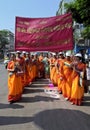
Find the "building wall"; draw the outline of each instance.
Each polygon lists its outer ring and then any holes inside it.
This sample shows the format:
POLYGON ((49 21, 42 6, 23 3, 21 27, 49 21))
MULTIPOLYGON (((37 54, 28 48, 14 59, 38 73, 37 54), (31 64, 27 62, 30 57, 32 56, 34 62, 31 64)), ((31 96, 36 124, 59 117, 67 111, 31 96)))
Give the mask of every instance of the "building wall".
POLYGON ((64 5, 66 3, 72 2, 74 0, 61 0, 59 6, 58 11, 57 9, 56 15, 60 15, 65 14, 66 11, 64 5))
MULTIPOLYGON (((85 41, 83 37, 81 37, 81 33, 84 28, 83 24, 76 23, 75 20, 73 25, 74 31, 74 39, 75 45, 74 52, 78 52, 77 51, 84 48, 89 50, 90 53, 90 40, 88 40, 86 39, 85 41), (76 49, 76 50, 75 51, 75 49, 76 49)), ((58 12, 57 10, 56 15, 60 15, 65 14, 66 11, 64 7, 64 3, 74 2, 72 1, 74 0, 61 0, 59 5, 58 12)))
POLYGON ((8 30, 7 29, 8 33, 8 36, 7 37, 9 41, 9 44, 7 45, 6 46, 7 49, 5 50, 12 51, 14 50, 14 33, 8 30))

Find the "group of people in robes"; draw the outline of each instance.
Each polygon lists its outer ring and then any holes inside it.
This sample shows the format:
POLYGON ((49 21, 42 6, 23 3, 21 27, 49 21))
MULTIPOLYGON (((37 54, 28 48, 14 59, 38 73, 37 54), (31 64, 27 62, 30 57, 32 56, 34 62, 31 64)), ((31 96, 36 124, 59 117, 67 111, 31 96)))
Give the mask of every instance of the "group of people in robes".
POLYGON ((30 55, 30 53, 23 51, 25 52, 16 51, 18 52, 12 53, 11 52, 10 59, 7 66, 8 76, 8 89, 9 91, 8 96, 8 100, 10 103, 10 104, 17 101, 21 99, 23 92, 24 88, 29 85, 37 78, 46 78, 44 77, 48 75, 48 72, 46 71, 45 70, 46 63, 48 62, 47 60, 43 58, 42 54, 38 56, 39 55, 30 55))
POLYGON ((63 52, 60 52, 59 57, 60 58, 52 58, 51 61, 50 74, 50 78, 54 85, 58 86, 58 92, 62 94, 66 101, 67 100, 71 102, 71 104, 80 105, 81 105, 84 97, 84 92, 86 91, 84 91, 86 72, 86 66, 87 66, 86 64, 82 62, 82 55, 79 53, 76 54, 71 56, 72 55, 68 52, 67 51, 66 56, 64 56, 63 52))
POLYGON ((8 87, 9 91, 8 96, 8 101, 11 103, 15 102, 21 99, 23 92, 24 88, 29 85, 37 78, 49 78, 55 86, 57 86, 59 94, 63 93, 62 94, 65 99, 71 102, 71 104, 81 105, 83 100, 84 94, 85 78, 86 68, 86 64, 82 62, 82 55, 79 53, 76 54, 71 56, 71 54, 67 52, 64 56, 64 53, 62 52, 58 53, 58 55, 52 55, 48 56, 48 55, 44 57, 42 54, 38 56, 39 55, 30 55, 30 53, 17 51, 15 54, 11 54, 10 59, 10 60, 7 67, 8 73, 8 87))

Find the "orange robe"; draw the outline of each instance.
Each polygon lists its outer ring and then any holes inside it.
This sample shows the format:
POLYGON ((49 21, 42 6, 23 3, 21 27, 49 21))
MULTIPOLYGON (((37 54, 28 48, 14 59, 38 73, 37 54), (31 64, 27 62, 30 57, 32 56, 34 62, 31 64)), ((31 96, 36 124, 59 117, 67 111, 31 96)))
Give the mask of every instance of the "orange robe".
POLYGON ((29 73, 30 69, 30 68, 29 64, 26 64, 25 72, 24 76, 25 86, 28 86, 31 82, 32 81, 31 78, 30 73, 29 75, 30 71, 29 73))
POLYGON ((56 62, 55 58, 51 57, 49 60, 50 66, 50 78, 53 83, 54 83, 54 77, 53 77, 55 73, 56 70, 55 65, 55 60, 56 62))
POLYGON ((45 73, 44 64, 42 61, 42 60, 38 60, 37 63, 38 74, 38 78, 44 78, 45 74, 44 76, 45 73))
MULTIPOLYGON (((9 70, 8 72, 8 87, 9 91, 8 96, 8 100, 9 102, 14 101, 16 101, 20 99, 22 94, 22 87, 21 76, 20 76, 16 73, 11 73, 9 70)), ((10 61, 8 64, 8 67, 6 68, 10 69, 14 69, 15 65, 15 62, 14 61, 10 61)))
POLYGON ((31 62, 29 66, 29 75, 31 78, 31 83, 34 79, 34 72, 33 67, 33 63, 31 62))
POLYGON ((32 62, 33 75, 33 79, 35 80, 38 76, 38 66, 37 59, 34 59, 32 62))
POLYGON ((64 59, 60 59, 58 62, 59 66, 58 75, 57 74, 58 81, 57 85, 58 83, 58 91, 61 92, 62 92, 62 88, 64 84, 63 77, 64 79, 63 75, 64 77, 63 72, 64 59))
POLYGON ((25 61, 23 57, 18 57, 20 58, 16 57, 16 62, 18 62, 19 63, 21 67, 23 72, 24 72, 21 76, 22 84, 22 89, 24 89, 25 83, 25 75, 24 77, 25 73, 24 75, 25 72, 25 61))
MULTIPOLYGON (((72 87, 71 96, 70 100, 73 104, 80 105, 82 104, 82 100, 84 96, 84 81, 82 78, 82 83, 80 86, 80 77, 78 73, 74 70, 73 69, 72 76, 72 87)), ((86 65, 82 63, 78 63, 77 68, 82 71, 84 72, 86 68, 86 65)))
POLYGON ((72 62, 67 60, 64 61, 65 64, 66 62, 66 66, 64 63, 63 67, 63 82, 62 93, 64 97, 70 99, 71 95, 72 79, 71 81, 71 78, 72 70, 67 64, 70 64, 72 62))
POLYGON ((55 67, 53 68, 54 70, 52 75, 53 81, 53 82, 57 87, 58 81, 58 77, 57 79, 58 74, 58 70, 56 65, 57 63, 57 59, 54 64, 55 64, 55 67))

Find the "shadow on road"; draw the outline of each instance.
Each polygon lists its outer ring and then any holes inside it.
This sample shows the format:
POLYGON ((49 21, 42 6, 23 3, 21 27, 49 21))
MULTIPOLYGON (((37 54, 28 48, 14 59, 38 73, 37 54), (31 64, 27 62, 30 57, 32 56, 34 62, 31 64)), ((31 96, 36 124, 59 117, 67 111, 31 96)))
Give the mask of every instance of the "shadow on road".
POLYGON ((35 88, 36 89, 32 88, 25 88, 23 92, 23 94, 35 93, 39 93, 45 91, 43 89, 39 89, 35 88))
POLYGON ((89 115, 77 110, 76 110, 60 109, 57 109, 53 110, 47 110, 36 114, 35 117, 34 121, 36 125, 40 126, 43 130, 89 130, 90 128, 90 115, 89 115))
POLYGON ((85 96, 83 102, 83 106, 90 106, 90 94, 89 96, 85 96))
POLYGON ((0 103, 0 109, 12 108, 13 109, 20 109, 25 107, 23 105, 15 104, 4 104, 0 103))
POLYGON ((0 116, 0 125, 6 125, 19 124, 27 123, 33 121, 32 117, 24 117, 14 116, 16 117, 8 116, 0 116))
POLYGON ((33 82, 32 83, 30 86, 33 87, 41 87, 41 88, 46 86, 51 83, 50 79, 37 79, 33 82))
POLYGON ((33 122, 33 126, 35 123, 35 126, 39 126, 41 129, 46 130, 89 130, 90 128, 90 115, 87 114, 77 110, 63 109, 55 109, 51 110, 46 110, 38 113, 33 117, 28 117, 22 116, 24 117, 16 116, 15 117, 9 116, 10 117, 6 116, 1 116, 0 119, 0 125, 6 125, 21 124, 33 122))
POLYGON ((55 100, 58 100, 53 98, 42 96, 35 96, 33 97, 22 97, 22 98, 19 102, 23 103, 21 102, 26 103, 28 103, 26 102, 31 103, 43 101, 46 102, 51 101, 51 102, 55 100))

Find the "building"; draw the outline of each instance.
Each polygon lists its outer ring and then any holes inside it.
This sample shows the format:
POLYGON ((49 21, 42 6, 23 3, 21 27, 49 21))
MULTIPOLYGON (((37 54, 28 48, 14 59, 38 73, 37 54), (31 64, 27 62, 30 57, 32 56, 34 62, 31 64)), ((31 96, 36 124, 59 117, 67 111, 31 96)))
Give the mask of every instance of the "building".
POLYGON ((5 46, 6 49, 4 50, 10 52, 15 50, 14 45, 14 33, 9 30, 5 30, 7 29, 4 30, 8 32, 7 38, 9 42, 9 44, 5 46))
MULTIPOLYGON (((74 34, 73 32, 74 40, 74 44, 75 46, 73 52, 76 53, 82 49, 85 49, 89 54, 90 52, 90 40, 88 39, 84 39, 81 35, 81 33, 84 28, 83 24, 76 23, 74 20, 73 24, 74 34)), ((66 13, 65 4, 66 3, 73 2, 73 0, 61 0, 59 6, 58 11, 57 9, 56 15, 61 15, 66 13)))
POLYGON ((14 47, 15 49, 14 44, 14 33, 9 30, 5 29, 4 30, 0 30, 2 32, 2 36, 5 37, 6 40, 5 41, 8 41, 7 43, 9 44, 3 44, 6 43, 4 41, 5 40, 2 40, 1 38, 0 43, 0 58, 4 58, 4 54, 5 56, 7 52, 11 52, 15 50, 14 47), (4 35, 4 33, 5 33, 5 34, 4 35), (2 45, 3 45, 3 46, 2 47, 2 45), (2 41, 3 41, 3 42, 2 42, 2 41))
POLYGON ((58 11, 57 9, 56 15, 61 15, 66 13, 65 6, 64 7, 65 3, 68 3, 74 0, 61 0, 59 6, 58 11))
MULTIPOLYGON (((65 4, 66 3, 68 3, 74 0, 61 0, 59 4, 59 7, 56 13, 56 15, 62 15, 66 13, 65 4)), ((72 54, 72 50, 68 50, 70 54, 71 52, 72 54)))
POLYGON ((76 23, 75 20, 73 25, 74 29, 74 36, 75 42, 74 53, 76 53, 80 51, 81 50, 86 50, 87 53, 90 54, 90 40, 88 39, 84 39, 81 34, 84 28, 83 24, 76 23))

